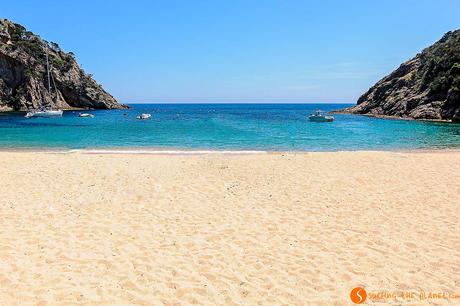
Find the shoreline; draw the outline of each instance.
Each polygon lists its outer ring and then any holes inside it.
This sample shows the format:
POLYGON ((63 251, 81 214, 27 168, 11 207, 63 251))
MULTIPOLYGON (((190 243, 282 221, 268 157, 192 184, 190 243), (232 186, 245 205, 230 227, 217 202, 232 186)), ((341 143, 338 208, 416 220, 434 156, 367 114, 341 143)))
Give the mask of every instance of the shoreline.
MULTIPOLYGON (((126 104, 119 104, 122 106, 118 108, 83 108, 73 107, 65 108, 61 109, 65 112, 86 111, 102 111, 121 110, 125 110, 130 108, 130 106, 126 104)), ((27 110, 22 109, 18 110, 10 109, 0 108, 0 114, 13 114, 24 113, 24 114, 30 111, 35 111, 38 109, 25 109, 27 110)))
POLYGON ((125 148, 95 148, 75 149, 59 148, 53 149, 49 148, 0 148, 0 153, 33 153, 56 154, 87 154, 91 155, 95 154, 108 155, 168 155, 260 155, 271 154, 275 155, 284 154, 310 154, 333 153, 460 153, 460 148, 436 148, 402 149, 374 150, 376 149, 352 150, 319 151, 299 150, 254 150, 250 149, 246 150, 230 150, 208 149, 183 149, 167 148, 163 149, 157 148, 140 148, 136 147, 132 148, 129 147, 125 148))
POLYGON ((443 119, 420 119, 408 117, 402 117, 390 115, 369 114, 355 113, 349 112, 342 110, 334 110, 336 111, 332 111, 328 112, 331 114, 346 115, 351 115, 362 116, 380 119, 392 120, 413 121, 419 122, 438 123, 459 124, 460 124, 460 122, 458 121, 443 119))

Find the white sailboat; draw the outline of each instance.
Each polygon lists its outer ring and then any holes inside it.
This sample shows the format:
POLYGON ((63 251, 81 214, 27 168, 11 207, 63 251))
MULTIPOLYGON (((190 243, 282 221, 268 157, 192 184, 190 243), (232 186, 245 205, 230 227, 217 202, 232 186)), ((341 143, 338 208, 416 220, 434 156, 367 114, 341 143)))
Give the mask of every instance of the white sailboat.
MULTIPOLYGON (((26 118, 41 117, 60 117, 63 115, 63 111, 60 109, 48 109, 43 101, 42 100, 40 107, 40 109, 31 111, 26 114, 25 116, 26 118)), ((48 52, 46 52, 46 65, 47 69, 48 89, 48 93, 52 98, 51 91, 50 72, 49 65, 48 52)), ((54 79, 53 77, 53 82, 54 88, 56 95, 56 101, 57 99, 57 90, 55 84, 54 79)))
POLYGON ((62 117, 63 113, 63 111, 61 110, 55 110, 43 109, 39 109, 41 110, 37 110, 29 112, 25 115, 26 118, 37 117, 62 117))

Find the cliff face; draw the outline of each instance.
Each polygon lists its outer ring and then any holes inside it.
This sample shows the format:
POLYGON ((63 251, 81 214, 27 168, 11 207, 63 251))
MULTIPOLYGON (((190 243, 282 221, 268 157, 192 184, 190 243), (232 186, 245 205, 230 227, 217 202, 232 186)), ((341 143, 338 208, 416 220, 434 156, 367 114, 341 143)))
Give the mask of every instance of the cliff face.
POLYGON ((85 73, 77 63, 73 54, 63 52, 56 43, 48 43, 19 25, 6 20, 0 20, 0 111, 38 109, 42 103, 51 107, 56 107, 64 109, 77 108, 111 109, 118 108, 125 108, 126 106, 120 104, 95 81, 90 75, 85 73), (48 94, 47 88, 48 84, 46 70, 46 52, 48 54, 51 67, 50 71, 58 92, 52 91, 52 96, 48 94))
POLYGON ((382 116, 393 116, 406 118, 460 121, 460 30, 444 34, 443 38, 417 55, 412 59, 404 63, 400 67, 377 83, 358 99, 356 106, 348 108, 344 112, 382 116))

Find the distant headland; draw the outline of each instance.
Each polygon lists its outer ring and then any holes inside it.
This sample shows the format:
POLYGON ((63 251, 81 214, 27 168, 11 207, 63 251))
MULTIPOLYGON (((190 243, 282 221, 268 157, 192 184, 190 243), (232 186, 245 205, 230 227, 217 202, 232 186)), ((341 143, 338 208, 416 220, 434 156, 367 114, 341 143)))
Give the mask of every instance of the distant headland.
POLYGON ((379 117, 394 117, 412 119, 451 121, 460 121, 460 29, 445 34, 439 41, 427 48, 410 60, 404 63, 400 67, 378 82, 359 98, 356 105, 339 112, 369 115, 379 117))
POLYGON ((45 41, 22 26, 5 19, 0 19, 0 111, 21 111, 37 109, 42 101, 53 107, 64 109, 117 109, 128 107, 118 103, 114 97, 108 93, 88 74, 79 66, 72 52, 67 53, 61 50, 57 43, 45 41), (57 99, 51 99, 47 93, 46 82, 46 53, 48 53, 51 65, 51 75, 57 90, 57 99))

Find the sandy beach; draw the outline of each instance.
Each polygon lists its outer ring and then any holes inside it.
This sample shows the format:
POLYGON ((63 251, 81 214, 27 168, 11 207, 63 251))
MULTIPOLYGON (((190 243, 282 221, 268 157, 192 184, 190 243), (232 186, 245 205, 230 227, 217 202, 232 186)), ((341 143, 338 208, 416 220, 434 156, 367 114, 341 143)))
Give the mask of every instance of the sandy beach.
POLYGON ((79 152, 60 154, 41 152, 0 152, 0 305, 68 305, 79 304, 122 305, 350 305, 350 291, 359 285, 368 292, 367 304, 460 304, 460 265, 460 151, 436 152, 366 152, 172 155, 132 154, 86 154, 79 152), (370 293, 379 291, 417 294, 407 301, 400 297, 372 299, 370 293), (450 298, 418 299, 420 291, 451 294, 450 298))

